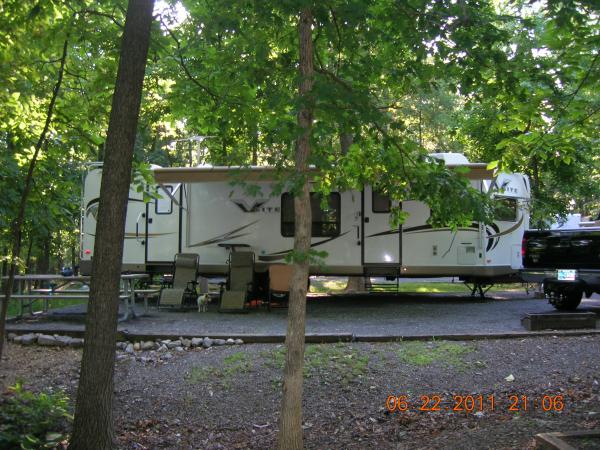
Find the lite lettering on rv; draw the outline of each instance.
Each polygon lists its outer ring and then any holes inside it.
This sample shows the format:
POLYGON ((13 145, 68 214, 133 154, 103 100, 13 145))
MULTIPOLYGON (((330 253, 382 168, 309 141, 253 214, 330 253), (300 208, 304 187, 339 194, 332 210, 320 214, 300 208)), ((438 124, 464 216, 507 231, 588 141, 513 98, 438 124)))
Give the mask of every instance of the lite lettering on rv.
POLYGON ((275 213, 280 212, 280 207, 268 207, 262 206, 269 201, 266 199, 260 199, 252 200, 248 201, 244 199, 232 199, 232 202, 241 209, 244 213, 254 213, 258 212, 269 213, 275 213))

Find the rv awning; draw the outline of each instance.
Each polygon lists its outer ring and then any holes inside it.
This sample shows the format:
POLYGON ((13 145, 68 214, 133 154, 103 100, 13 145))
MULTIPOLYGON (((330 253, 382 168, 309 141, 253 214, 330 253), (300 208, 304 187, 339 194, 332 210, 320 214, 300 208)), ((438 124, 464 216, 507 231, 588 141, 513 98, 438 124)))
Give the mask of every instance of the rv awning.
POLYGON ((465 167, 469 169, 469 172, 463 175, 470 179, 477 180, 490 180, 494 179, 494 171, 487 169, 487 163, 469 163, 467 164, 456 164, 458 165, 447 164, 447 168, 453 169, 461 167, 465 167))
MULTIPOLYGON (((171 183, 207 182, 230 181, 236 180, 245 181, 270 181, 282 176, 286 171, 270 166, 237 167, 219 166, 205 166, 203 167, 183 167, 157 168, 153 170, 155 179, 158 184, 171 183)), ((318 172, 314 169, 312 169, 315 175, 318 172)))
MULTIPOLYGON (((268 166, 237 167, 217 166, 205 166, 203 167, 183 167, 157 168, 153 169, 154 177, 158 184, 171 183, 212 182, 240 180, 241 181, 270 181, 282 176, 285 172, 274 167, 268 166)), ((470 170, 464 175, 470 179, 493 179, 493 171, 487 169, 487 164, 483 163, 468 163, 470 164, 450 165, 446 166, 451 169, 459 167, 465 167, 470 170)), ((311 170, 316 176, 319 172, 316 169, 311 170)))

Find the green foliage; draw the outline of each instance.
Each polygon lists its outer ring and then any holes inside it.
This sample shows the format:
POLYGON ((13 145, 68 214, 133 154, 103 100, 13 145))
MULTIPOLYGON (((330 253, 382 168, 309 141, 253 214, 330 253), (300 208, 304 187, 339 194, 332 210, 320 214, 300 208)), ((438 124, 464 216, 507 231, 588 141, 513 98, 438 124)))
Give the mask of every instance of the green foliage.
POLYGON ((105 2, 101 5, 87 1, 76 3, 61 1, 34 3, 8 0, 0 5, 0 76, 3 80, 3 88, 0 92, 0 112, 3 118, 0 128, 0 187, 3 193, 0 203, 0 248, 5 254, 10 246, 10 228, 15 217, 33 147, 37 142, 45 123, 48 106, 56 80, 63 46, 67 45, 67 56, 62 86, 58 96, 46 141, 42 142, 41 152, 33 176, 33 188, 28 200, 23 231, 24 249, 32 248, 26 255, 20 255, 29 265, 28 270, 32 270, 36 263, 50 255, 54 256, 56 265, 61 265, 76 253, 78 235, 80 184, 83 162, 98 158, 108 114, 116 70, 117 42, 119 37, 115 30, 122 17, 118 2, 105 2))
POLYGON ((598 41, 598 6, 586 1, 549 2, 546 8, 532 8, 528 2, 511 2, 503 6, 507 20, 501 25, 510 35, 503 50, 510 57, 501 64, 503 69, 488 80, 488 85, 497 87, 493 97, 480 90, 475 97, 478 101, 469 101, 461 127, 465 130, 465 142, 469 142, 471 155, 486 160, 499 160, 501 169, 524 172, 530 176, 533 196, 532 212, 533 226, 538 225, 558 213, 563 215, 573 209, 584 214, 592 213, 599 206, 598 147, 597 133, 600 98, 596 87, 600 74, 600 66, 597 53, 598 41))
MULTIPOLYGON (((312 138, 313 150, 310 161, 319 171, 314 188, 324 193, 345 188, 361 189, 366 184, 376 185, 398 201, 409 199, 426 201, 432 208, 431 225, 457 227, 475 220, 490 221, 490 210, 483 195, 469 188, 467 181, 437 164, 429 164, 422 145, 426 139, 429 149, 457 149, 457 141, 446 137, 448 128, 455 127, 460 103, 453 91, 467 72, 471 86, 481 82, 480 65, 494 57, 499 58, 499 44, 509 35, 493 24, 497 17, 490 5, 419 1, 409 7, 392 1, 364 2, 339 0, 325 5, 313 5, 315 24, 316 77, 311 101, 315 116, 312 138), (337 144, 341 132, 353 135, 354 144, 348 154, 343 154, 337 144), (446 23, 458 17, 461 26, 451 27, 446 23), (443 81, 437 77, 442 66, 448 75, 443 81), (470 53, 461 55, 465 46, 470 53)), ((294 62, 297 58, 296 26, 298 6, 294 3, 266 2, 251 4, 206 0, 187 5, 190 20, 170 27, 168 34, 175 46, 176 57, 167 75, 174 80, 169 95, 174 106, 195 103, 195 109, 172 109, 174 116, 178 116, 198 133, 218 136, 208 141, 209 161, 218 164, 247 164, 253 160, 282 168, 293 165, 293 143, 298 134, 294 116, 301 106, 292 89, 298 82, 294 62)), ((394 214, 394 223, 402 222, 406 215, 398 209, 394 214)), ((297 180, 288 176, 284 178, 292 192, 297 180)))
POLYGON ((464 366, 464 356, 474 351, 474 347, 467 345, 444 341, 440 342, 433 342, 409 341, 401 343, 397 351, 398 357, 403 361, 409 364, 420 366, 428 366, 434 363, 445 365, 456 368, 460 368, 464 366))
MULTIPOLYGON (((345 385, 355 382, 365 374, 369 363, 369 355, 345 343, 340 343, 336 344, 311 344, 306 346, 305 351, 305 357, 303 369, 305 379, 317 375, 327 378, 328 375, 340 380, 345 385)), ((265 359, 264 363, 269 367, 284 368, 286 349, 283 345, 275 349, 261 354, 265 359)))
MULTIPOLYGON (((599 102, 598 5, 584 0, 533 5, 529 2, 455 1, 334 0, 326 3, 310 2, 314 14, 315 86, 309 101, 315 110, 310 162, 319 172, 314 185, 319 192, 373 185, 397 201, 422 200, 431 207, 430 225, 458 227, 474 220, 490 221, 492 210, 486 197, 469 188, 467 180, 426 158, 431 151, 464 151, 472 161, 498 161, 496 169, 528 173, 534 197, 532 211, 534 224, 571 209, 590 215, 600 208, 600 159, 598 153, 599 102), (347 152, 340 146, 340 135, 351 136, 353 144, 347 152)), ((302 105, 297 96, 297 14, 305 2, 205 0, 168 3, 153 31, 134 160, 147 182, 147 163, 173 166, 202 163, 230 165, 269 164, 279 169, 273 192, 296 191, 304 176, 290 175, 298 130, 295 116, 302 105), (185 9, 184 20, 176 19, 176 8, 185 9), (212 136, 202 142, 195 136, 212 136)), ((10 230, 32 148, 40 134, 64 43, 69 47, 65 75, 48 138, 34 174, 35 184, 26 213, 24 243, 32 242, 30 267, 43 258, 48 246, 58 265, 76 251, 81 173, 85 161, 103 160, 103 146, 114 82, 124 10, 121 0, 69 2, 62 0, 37 4, 10 0, 0 4, 0 115, 0 249, 7 253, 10 230)), ((403 222, 407 215, 397 208, 392 213, 394 225, 403 222)), ((250 184, 244 184, 246 192, 257 194, 250 184)))
POLYGON ((244 352, 236 352, 226 356, 220 366, 215 365, 211 366, 193 367, 185 377, 190 384, 195 384, 207 382, 216 382, 228 387, 235 377, 252 370, 252 362, 249 358, 248 354, 244 352))
POLYGON ((325 264, 325 259, 328 254, 326 251, 319 251, 314 249, 310 249, 306 252, 303 252, 295 250, 292 250, 286 254, 285 259, 286 263, 291 264, 301 264, 308 261, 308 264, 320 267, 325 264))
POLYGON ((66 429, 73 419, 69 411, 68 397, 62 392, 52 393, 43 393, 35 394, 24 389, 21 383, 17 383, 0 401, 0 448, 11 449, 17 448, 26 449, 58 448, 67 438, 66 429))

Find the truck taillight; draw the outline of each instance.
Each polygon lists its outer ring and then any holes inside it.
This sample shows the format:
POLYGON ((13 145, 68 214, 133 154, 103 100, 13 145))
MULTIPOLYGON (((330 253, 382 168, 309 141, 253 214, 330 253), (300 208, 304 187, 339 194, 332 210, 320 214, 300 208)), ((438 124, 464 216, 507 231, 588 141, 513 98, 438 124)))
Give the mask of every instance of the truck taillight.
POLYGON ((521 252, 522 258, 525 258, 526 252, 527 243, 527 239, 525 238, 522 239, 522 243, 521 252))

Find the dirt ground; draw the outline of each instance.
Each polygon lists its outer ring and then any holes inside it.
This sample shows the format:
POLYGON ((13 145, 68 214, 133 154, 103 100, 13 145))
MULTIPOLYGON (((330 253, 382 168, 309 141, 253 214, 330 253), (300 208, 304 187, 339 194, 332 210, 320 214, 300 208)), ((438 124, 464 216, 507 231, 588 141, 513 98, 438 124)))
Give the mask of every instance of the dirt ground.
MULTIPOLYGON (((600 428, 600 335, 576 337, 549 337, 461 342, 457 341, 325 344, 308 346, 305 367, 304 416, 305 444, 308 449, 426 449, 517 449, 532 448, 535 433, 600 428), (395 405, 407 411, 388 412, 395 405)), ((168 353, 140 352, 133 356, 117 351, 115 413, 119 449, 272 449, 276 441, 284 350, 281 345, 259 345, 225 346, 168 353)), ((4 391, 19 378, 31 390, 63 389, 72 400, 75 396, 81 351, 65 348, 24 347, 8 343, 0 374, 0 390, 4 391)))

